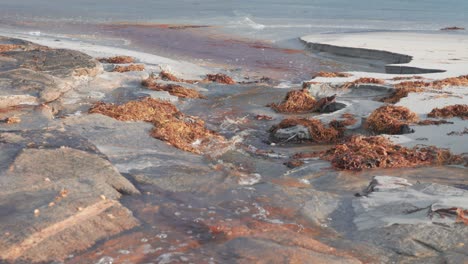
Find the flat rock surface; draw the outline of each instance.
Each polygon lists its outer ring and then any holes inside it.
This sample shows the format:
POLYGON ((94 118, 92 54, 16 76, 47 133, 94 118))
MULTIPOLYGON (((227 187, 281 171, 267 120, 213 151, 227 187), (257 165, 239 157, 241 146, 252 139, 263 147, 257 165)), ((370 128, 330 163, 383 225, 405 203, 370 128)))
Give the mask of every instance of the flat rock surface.
POLYGON ((1 217, 0 233, 4 234, 0 240, 0 257, 7 260, 30 259, 46 261, 63 259, 72 252, 85 249, 100 239, 120 232, 138 225, 138 221, 133 217, 131 212, 121 205, 117 200, 123 194, 139 194, 138 190, 126 179, 106 160, 97 154, 93 146, 82 139, 73 140, 73 135, 56 134, 42 131, 20 133, 1 133, 1 153, 2 165, 0 175, 0 186, 7 187, 1 194, 1 217))
POLYGON ((49 102, 57 99, 65 92, 71 88, 71 87, 64 82, 50 75, 27 69, 15 69, 10 71, 0 72, 0 108, 5 108, 20 105, 36 105, 49 102))
POLYGON ((67 77, 73 75, 81 76, 86 75, 95 76, 99 71, 98 63, 91 57, 81 52, 64 49, 33 49, 35 50, 19 51, 11 51, 3 52, 2 55, 15 60, 16 67, 26 68, 40 72, 44 72, 57 77, 67 77))

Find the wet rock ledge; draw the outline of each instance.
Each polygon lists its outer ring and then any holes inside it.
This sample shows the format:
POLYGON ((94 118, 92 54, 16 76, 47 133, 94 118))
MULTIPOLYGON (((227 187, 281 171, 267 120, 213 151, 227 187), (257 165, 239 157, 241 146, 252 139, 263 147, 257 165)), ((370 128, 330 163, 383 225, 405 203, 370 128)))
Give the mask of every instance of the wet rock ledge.
POLYGON ((62 95, 101 71, 102 66, 90 56, 74 51, 62 49, 52 49, 20 40, 0 37, 0 121, 0 162, 0 254, 0 262, 14 263, 47 262, 64 259, 71 253, 89 248, 98 240, 138 226, 140 222, 117 200, 123 195, 139 194, 138 190, 124 177, 118 171, 96 147, 81 136, 56 128, 46 127, 52 123, 56 112, 52 106, 62 95))

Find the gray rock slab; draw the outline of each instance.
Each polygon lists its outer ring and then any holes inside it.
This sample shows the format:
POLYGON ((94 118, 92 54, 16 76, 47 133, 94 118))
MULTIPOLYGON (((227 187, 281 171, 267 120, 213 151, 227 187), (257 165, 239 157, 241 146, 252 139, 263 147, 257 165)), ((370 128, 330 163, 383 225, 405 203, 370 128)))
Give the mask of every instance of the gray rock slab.
POLYGON ((361 263, 361 262, 351 258, 341 257, 323 253, 317 252, 303 248, 291 247, 273 242, 268 240, 249 238, 237 238, 225 243, 219 250, 221 255, 225 252, 236 256, 237 263, 293 263, 307 260, 308 263, 361 263))
POLYGON ((78 76, 95 76, 102 68, 98 62, 90 56, 80 52, 64 49, 32 49, 34 50, 18 51, 10 51, 2 53, 4 56, 15 59, 17 68, 25 68, 40 72, 44 72, 57 77, 69 77, 73 75, 78 76))
POLYGON ((27 69, 17 69, 4 72, 0 72, 0 108, 5 108, 18 105, 36 105, 49 102, 55 100, 61 96, 64 92, 68 91, 71 87, 62 81, 47 74, 42 73, 27 69))
POLYGON ((468 191, 457 188, 436 184, 430 183, 410 185, 403 179, 386 176, 380 176, 374 178, 372 185, 376 185, 370 193, 354 200, 353 205, 356 215, 354 222, 358 229, 362 230, 377 227, 383 227, 395 224, 429 224, 436 223, 453 224, 457 216, 438 213, 439 209, 459 208, 468 209, 468 191), (390 182, 391 178, 395 181, 390 182))
POLYGON ((98 114, 75 117, 70 117, 64 120, 64 128, 68 131, 78 134, 87 139, 98 148, 101 153, 105 154, 120 172, 132 175, 134 179, 143 184, 154 184, 166 190, 175 191, 199 190, 205 188, 206 183, 218 180, 221 178, 210 176, 210 170, 201 156, 182 151, 150 136, 150 131, 154 125, 143 122, 122 122, 109 117, 98 114))
POLYGON ((298 126, 295 126, 284 128, 279 129, 275 131, 276 132, 272 134, 273 139, 276 141, 287 141, 294 140, 292 141, 303 140, 312 140, 312 138, 309 131, 307 127, 300 125, 296 125, 298 126))
POLYGON ((410 263, 440 263, 446 261, 453 261, 457 259, 468 259, 466 240, 468 229, 466 225, 456 222, 456 215, 439 211, 440 209, 461 208, 466 209, 468 205, 467 200, 468 194, 467 190, 432 183, 412 184, 403 178, 384 176, 376 176, 372 181, 368 188, 364 189, 363 196, 355 198, 352 202, 354 210, 354 215, 351 214, 357 229, 353 232, 352 239, 373 245, 388 251, 391 259, 396 262, 406 261, 410 263))
POLYGON ((0 255, 0 260, 33 262, 59 260, 63 260, 71 253, 87 249, 98 240, 134 227, 139 224, 130 211, 121 205, 118 200, 124 194, 139 194, 138 190, 124 177, 116 169, 111 163, 96 152, 96 148, 84 139, 60 131, 11 131, 0 134, 0 186, 3 190, 0 195, 0 255))

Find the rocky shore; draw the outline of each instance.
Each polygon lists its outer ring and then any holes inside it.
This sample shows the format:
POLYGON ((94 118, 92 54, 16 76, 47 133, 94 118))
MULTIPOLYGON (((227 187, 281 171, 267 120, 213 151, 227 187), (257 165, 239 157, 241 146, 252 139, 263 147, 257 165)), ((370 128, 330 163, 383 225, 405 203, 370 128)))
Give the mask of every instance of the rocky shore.
POLYGON ((323 73, 299 87, 275 89, 277 81, 268 78, 244 79, 229 72, 133 51, 43 39, 34 42, 8 37, 0 38, 0 262, 11 263, 405 263, 463 263, 467 258, 468 190, 466 144, 468 78, 464 74, 418 76, 353 73, 323 73))

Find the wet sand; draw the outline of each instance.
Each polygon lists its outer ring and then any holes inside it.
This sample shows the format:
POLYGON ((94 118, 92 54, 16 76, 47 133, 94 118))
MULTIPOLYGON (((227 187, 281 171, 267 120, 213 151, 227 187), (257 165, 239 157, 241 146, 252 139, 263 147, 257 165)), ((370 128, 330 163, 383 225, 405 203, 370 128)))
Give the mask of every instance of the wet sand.
POLYGON ((296 39, 296 49, 280 47, 270 42, 248 39, 237 36, 227 35, 215 27, 208 27, 201 25, 175 25, 142 23, 138 24, 121 23, 105 24, 77 24, 64 22, 59 25, 42 22, 30 23, 24 22, 24 24, 18 25, 13 24, 12 27, 19 26, 26 31, 35 31, 54 32, 69 37, 124 48, 128 48, 180 60, 184 60, 212 67, 225 68, 245 77, 267 77, 297 83, 312 76, 319 71, 337 71, 350 70, 353 66, 346 65, 329 59, 319 57, 304 51, 300 42, 296 39))

